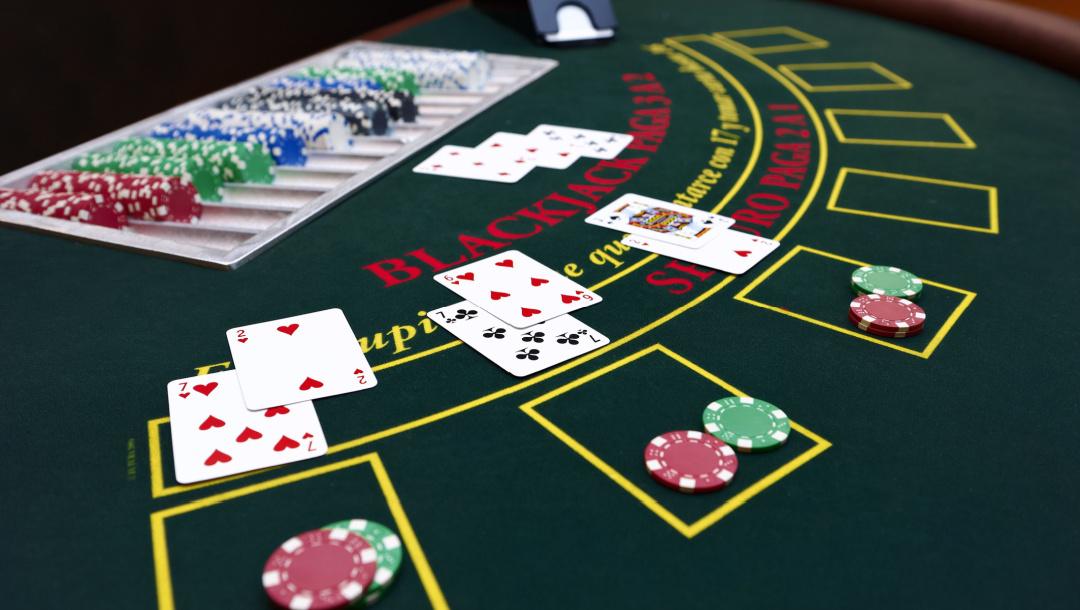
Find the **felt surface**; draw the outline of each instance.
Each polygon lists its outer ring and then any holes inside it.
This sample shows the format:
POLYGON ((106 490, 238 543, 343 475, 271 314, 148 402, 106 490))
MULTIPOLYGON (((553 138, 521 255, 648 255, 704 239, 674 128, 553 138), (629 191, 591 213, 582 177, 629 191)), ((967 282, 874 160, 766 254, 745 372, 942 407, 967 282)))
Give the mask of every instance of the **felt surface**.
MULTIPOLYGON (((828 6, 776 1, 658 3, 626 0, 616 5, 621 28, 611 45, 572 49, 539 48, 485 15, 468 9, 407 31, 394 42, 555 57, 562 65, 233 272, 218 271, 6 228, 0 229, 4 271, 2 385, 4 547, 0 551, 5 598, 11 608, 266 607, 259 574, 271 549, 293 534, 344 518, 365 517, 393 526, 407 545, 404 565, 381 608, 781 607, 1066 607, 1077 568, 1075 445, 1079 410, 1070 374, 1076 363, 1077 223, 1076 83, 1060 74, 961 39, 828 6), (173 481, 165 384, 230 359, 223 331, 234 326, 332 307, 343 309, 379 376, 378 388, 316 402, 332 452, 323 458, 188 489, 173 481), (574 315, 613 339, 600 351, 522 381, 511 377, 419 316, 456 300, 411 251, 449 262, 470 256, 461 235, 495 241, 477 252, 514 247, 559 270, 572 263, 605 300, 574 315), (739 135, 730 162, 716 161, 698 206, 740 216, 740 225, 783 241, 777 252, 743 277, 730 278, 634 251, 600 256, 619 234, 582 223, 588 209, 630 191, 667 199, 688 191, 726 137, 713 129, 739 135), (645 442, 662 431, 699 428, 705 404, 739 390, 782 407, 798 426, 788 444, 772 454, 744 455, 730 489, 702 496, 681 495, 652 483, 640 460, 645 442), (624 131, 652 127, 652 139, 620 155, 622 169, 583 159, 564 172, 538 168, 514 185, 414 175, 409 168, 441 144, 475 145, 496 130, 525 132, 542 122, 624 131), (932 281, 920 302, 929 314, 926 332, 908 340, 866 340, 846 322, 849 273, 858 262, 898 265, 932 281), (911 84, 910 88, 808 92, 791 83, 781 64, 875 61, 911 84), (828 43, 803 50, 755 54, 724 39, 697 36, 654 47, 668 37, 787 25, 828 43), (422 269, 418 278, 388 287, 365 266, 396 257, 422 269), (938 117, 844 115, 829 108, 947 113, 967 139, 938 117), (840 142, 844 139, 941 141, 946 146, 840 142), (551 216, 520 215, 542 199, 551 216)), ((849 74, 804 74, 809 83, 833 86, 882 77, 853 69, 849 74)), ((784 32, 741 42, 745 47, 797 43, 784 32)))

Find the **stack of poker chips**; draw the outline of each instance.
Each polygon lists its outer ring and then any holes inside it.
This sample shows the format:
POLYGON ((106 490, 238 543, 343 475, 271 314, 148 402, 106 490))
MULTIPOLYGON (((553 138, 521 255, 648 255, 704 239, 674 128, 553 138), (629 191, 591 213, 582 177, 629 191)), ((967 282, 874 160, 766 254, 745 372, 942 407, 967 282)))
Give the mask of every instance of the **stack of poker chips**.
POLYGON ((390 91, 407 93, 414 96, 419 94, 420 90, 415 74, 407 70, 386 67, 379 68, 318 67, 312 66, 299 71, 292 76, 308 79, 316 79, 330 83, 343 82, 359 82, 390 91))
POLYGON ((491 62, 484 52, 476 51, 448 51, 397 49, 379 49, 368 47, 358 47, 345 52, 335 61, 335 67, 380 70, 387 69, 404 70, 414 74, 417 85, 423 88, 474 91, 483 89, 491 75, 491 62))
POLYGON ((312 77, 300 75, 292 75, 276 79, 270 87, 298 90, 311 95, 319 93, 362 104, 375 104, 379 110, 385 108, 391 121, 415 122, 418 113, 414 94, 407 91, 388 88, 363 77, 312 77))
POLYGON ((203 200, 210 201, 221 201, 221 190, 224 180, 220 171, 203 159, 194 157, 175 157, 138 154, 132 155, 114 152, 109 153, 91 153, 78 158, 73 164, 73 169, 87 171, 166 176, 174 176, 182 178, 193 184, 203 200))
POLYGON ((255 126, 254 121, 246 120, 241 124, 231 124, 227 122, 194 120, 187 119, 176 122, 167 122, 154 127, 149 134, 156 138, 197 140, 210 140, 258 144, 265 146, 276 164, 290 166, 302 166, 306 164, 305 142, 302 136, 291 128, 272 126, 255 126))
POLYGON ((263 568, 262 583, 267 596, 277 606, 284 609, 305 608, 324 610, 337 610, 352 607, 369 607, 383 597, 393 582, 403 562, 402 540, 389 528, 379 523, 364 519, 351 519, 337 522, 293 536, 277 547, 271 554, 263 568))
POLYGON ((284 130, 290 130, 301 138, 305 148, 311 150, 330 150, 350 147, 353 141, 353 136, 349 127, 343 117, 330 113, 247 111, 208 109, 192 112, 186 116, 183 123, 210 129, 259 129, 274 128, 284 130))
POLYGON ((202 207, 197 200, 197 190, 190 184, 177 177, 135 175, 57 170, 39 172, 30 181, 29 189, 50 193, 85 193, 96 194, 121 204, 124 213, 130 218, 149 221, 190 222, 201 217, 202 207))
POLYGON ((222 109, 246 112, 255 111, 293 113, 297 112, 308 113, 332 114, 342 117, 349 128, 351 135, 384 135, 389 127, 389 114, 386 106, 363 95, 355 94, 344 88, 329 91, 319 87, 285 82, 276 86, 256 87, 244 93, 235 96, 219 104, 222 109))
POLYGON ((209 140, 197 140, 158 138, 129 138, 116 143, 112 152, 123 154, 199 158, 216 167, 227 182, 240 182, 271 183, 274 177, 273 160, 265 146, 260 143, 242 142, 221 142, 209 140))
POLYGON ((910 272, 891 266, 862 266, 853 271, 851 278, 851 288, 857 296, 849 304, 849 321, 861 330, 872 335, 890 338, 904 338, 920 334, 925 329, 926 313, 921 307, 913 302, 921 296, 924 284, 922 280, 910 272))
POLYGON ((790 435, 791 425, 787 415, 775 405, 763 400, 747 396, 727 396, 708 403, 701 416, 704 430, 679 430, 665 433, 655 437, 645 446, 644 459, 646 469, 652 478, 663 486, 685 493, 694 494, 716 491, 728 487, 740 467, 737 453, 758 453, 776 450, 786 443, 790 435))
POLYGON ((112 228, 123 228, 127 223, 123 205, 105 196, 91 193, 54 193, 41 191, 0 189, 0 210, 12 210, 82 223, 92 224, 112 228))

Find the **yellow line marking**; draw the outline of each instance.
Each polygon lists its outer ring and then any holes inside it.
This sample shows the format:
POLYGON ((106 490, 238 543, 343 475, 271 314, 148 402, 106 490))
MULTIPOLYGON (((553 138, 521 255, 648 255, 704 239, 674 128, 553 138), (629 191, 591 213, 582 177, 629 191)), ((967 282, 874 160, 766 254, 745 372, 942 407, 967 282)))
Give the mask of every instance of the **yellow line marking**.
POLYGON ((870 61, 858 62, 807 63, 795 64, 782 64, 777 67, 779 71, 806 91, 811 93, 834 92, 855 92, 893 90, 907 90, 913 87, 911 83, 878 63, 870 61), (800 76, 797 72, 849 71, 854 70, 866 70, 876 73, 889 82, 865 83, 852 83, 840 85, 813 85, 800 76))
POLYGON ((823 321, 779 307, 751 299, 747 295, 785 264, 801 252, 806 252, 846 263, 856 267, 871 264, 828 252, 804 246, 797 245, 739 292, 733 299, 788 316, 850 336, 922 358, 928 359, 977 295, 974 292, 923 278, 923 284, 962 294, 963 298, 931 340, 921 351, 916 350, 870 335, 823 321))
POLYGON ((449 607, 404 509, 381 460, 377 453, 372 452, 367 454, 224 492, 154 512, 150 516, 155 574, 159 610, 175 610, 171 572, 169 561, 165 523, 168 518, 206 508, 214 507, 231 500, 366 463, 372 468, 410 558, 416 569, 432 607, 438 610, 445 610, 449 607))
POLYGON ((747 105, 751 114, 754 136, 751 152, 746 165, 739 177, 718 204, 711 209, 711 213, 718 213, 739 192, 755 168, 759 159, 763 140, 763 132, 760 112, 755 100, 741 82, 714 60, 696 50, 681 43, 682 40, 698 41, 703 39, 696 36, 683 36, 664 38, 664 44, 696 59, 701 63, 711 68, 722 78, 726 79, 739 94, 747 105))
POLYGON ((792 429, 812 440, 814 445, 779 468, 728 499, 715 509, 693 523, 687 523, 675 515, 658 500, 635 484, 538 411, 540 405, 654 352, 660 352, 734 395, 746 395, 733 386, 677 353, 657 343, 629 355, 615 362, 583 376, 521 405, 519 409, 604 474, 664 521, 687 538, 692 538, 714 524, 764 490, 830 447, 832 443, 791 420, 792 429))
POLYGON ((827 120, 839 143, 850 144, 885 145, 890 146, 961 149, 976 149, 976 144, 953 118, 950 114, 938 112, 921 112, 886 110, 852 109, 844 109, 826 108, 824 112, 827 120), (887 118, 939 120, 945 123, 958 138, 959 142, 948 142, 928 140, 909 140, 866 138, 855 138, 849 137, 844 133, 837 120, 837 116, 864 116, 887 118))
POLYGON ((740 51, 753 55, 822 49, 829 47, 829 42, 821 38, 809 34, 788 26, 767 27, 716 32, 712 35, 721 38, 735 46, 740 51), (786 35, 802 42, 796 43, 751 47, 740 42, 735 39, 762 37, 771 35, 786 35))
MULTIPOLYGON (((805 197, 798 209, 785 226, 773 239, 781 242, 805 214, 820 188, 823 181, 828 158, 828 144, 823 124, 813 105, 805 94, 773 68, 758 58, 751 56, 744 57, 744 59, 766 73, 788 90, 805 109, 818 135, 818 144, 820 152, 818 168, 805 197)), ((670 41, 696 41, 705 42, 729 52, 737 54, 737 49, 726 41, 713 36, 700 35, 696 36, 683 36, 665 39, 665 45, 670 41)), ((722 203, 711 211, 715 212, 728 202, 726 198, 722 203)))
MULTIPOLYGON (((736 276, 728 276, 711 289, 649 324, 598 350, 509 387, 424 417, 378 432, 330 446, 328 455, 354 448, 458 414, 539 383, 591 360, 650 331, 703 302, 734 280, 736 276)), ((814 107, 802 92, 767 64, 735 47, 708 35, 679 37, 679 40, 700 40, 732 53, 765 72, 790 91, 803 106, 817 131, 820 153, 817 172, 799 208, 775 237, 779 242, 790 232, 804 215, 821 186, 828 157, 825 130, 814 107)), ((153 498, 169 496, 265 472, 270 469, 237 474, 230 477, 188 485, 164 486, 160 442, 152 442, 149 447, 150 463, 157 470, 151 474, 151 490, 153 498)), ((373 367, 377 371, 410 361, 460 345, 460 341, 456 340, 420 353, 373 367)), ((657 255, 649 255, 636 263, 591 287, 594 291, 656 259, 657 255)), ((168 417, 148 421, 148 426, 159 426, 170 421, 168 417)), ((154 438, 160 440, 155 432, 154 438)))
POLYGON ((827 210, 844 213, 934 226, 982 233, 999 234, 998 191, 996 187, 985 185, 903 174, 846 167, 841 167, 826 207, 827 210), (837 203, 848 174, 866 175, 891 179, 925 183, 957 188, 986 191, 988 198, 988 223, 986 227, 941 221, 918 217, 885 213, 842 207, 837 203))

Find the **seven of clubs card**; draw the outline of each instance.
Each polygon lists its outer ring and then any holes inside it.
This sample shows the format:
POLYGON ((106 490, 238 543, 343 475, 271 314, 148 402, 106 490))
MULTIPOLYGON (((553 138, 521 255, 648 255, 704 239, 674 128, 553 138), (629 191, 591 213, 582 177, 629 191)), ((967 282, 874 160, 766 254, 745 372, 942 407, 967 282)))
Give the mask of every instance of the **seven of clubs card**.
POLYGON ((600 296, 518 251, 514 250, 497 254, 482 260, 433 276, 436 281, 515 328, 525 328, 602 301, 600 296))
POLYGON ((608 338, 569 315, 563 315, 523 330, 516 329, 467 301, 428 312, 428 317, 512 375, 523 377, 589 352, 608 343, 608 338))
POLYGON ((434 154, 412 169, 417 173, 439 175, 506 183, 517 182, 537 165, 522 154, 499 155, 466 147, 448 145, 442 147, 434 154))
POLYGON ((248 409, 255 411, 375 387, 377 381, 342 311, 336 308, 288 318, 233 328, 226 333, 244 402, 248 409))
POLYGON ((635 194, 626 194, 586 218, 587 223, 620 231, 687 248, 699 248, 715 238, 721 231, 735 224, 732 218, 635 194))
POLYGON ((174 461, 177 483, 186 484, 321 456, 327 452, 327 444, 312 403, 308 401, 278 406, 261 411, 249 411, 245 406, 235 370, 171 381, 167 386, 174 461))
POLYGON ((628 145, 632 142, 633 137, 628 134, 584 129, 546 124, 541 124, 532 130, 527 136, 536 140, 570 147, 582 156, 603 159, 613 159, 628 145))
POLYGON ((701 248, 685 248, 633 235, 625 236, 621 242, 625 245, 691 263, 733 274, 741 274, 746 272, 779 246, 779 242, 733 230, 723 230, 715 238, 701 248))

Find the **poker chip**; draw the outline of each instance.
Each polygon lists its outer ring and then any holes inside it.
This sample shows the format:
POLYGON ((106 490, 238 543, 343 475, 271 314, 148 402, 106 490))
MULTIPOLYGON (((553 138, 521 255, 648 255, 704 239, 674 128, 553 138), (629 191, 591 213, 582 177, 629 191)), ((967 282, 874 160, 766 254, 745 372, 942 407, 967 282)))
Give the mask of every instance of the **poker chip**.
POLYGON ((741 452, 757 452, 773 450, 784 444, 789 437, 791 428, 789 420, 784 412, 770 403, 756 398, 731 396, 714 401, 704 409, 702 416, 705 429, 712 435, 741 452))
POLYGON ((285 541, 271 555, 264 567, 262 582, 267 595, 279 607, 288 609, 331 610, 343 608, 361 597, 373 581, 377 567, 377 551, 364 537, 345 529, 318 529, 302 533, 285 541))
POLYGON ((914 336, 922 332, 925 327, 925 324, 913 327, 890 330, 883 329, 872 325, 869 325, 863 328, 863 321, 849 311, 849 320, 855 325, 866 332, 873 335, 891 338, 901 338, 914 336))
POLYGON ((197 198, 197 190, 183 179, 173 176, 154 176, 57 170, 46 170, 36 174, 30 179, 29 190, 51 193, 92 193, 113 199, 123 207, 122 212, 129 218, 152 221, 193 222, 201 216, 202 207, 197 198))
POLYGON ((86 193, 48 192, 36 190, 22 190, 0 189, 0 210, 16 211, 81 223, 92 224, 117 229, 125 227, 127 223, 123 204, 106 194, 86 193))
POLYGON ((413 74, 417 85, 423 89, 480 90, 486 85, 491 75, 492 68, 490 59, 483 51, 457 51, 426 49, 388 49, 363 46, 346 50, 335 62, 335 68, 384 70, 389 69, 404 70, 413 74))
POLYGON ((108 153, 90 153, 78 158, 74 161, 72 169, 95 172, 168 176, 180 177, 194 185, 201 198, 206 201, 220 201, 222 197, 221 190, 224 180, 220 172, 200 158, 192 157, 172 157, 110 152, 108 153))
POLYGON ((121 140, 114 145, 113 152, 118 154, 159 156, 166 157, 193 157, 212 167, 216 173, 220 173, 225 181, 238 182, 271 183, 274 177, 273 160, 263 144, 248 142, 223 142, 208 140, 193 140, 178 138, 156 138, 134 137, 121 140))
POLYGON ((924 282, 913 274, 897 267, 885 266, 861 266, 851 274, 851 285, 856 294, 876 294, 882 296, 890 296, 904 298, 913 301, 917 300, 921 294, 924 282))
POLYGON ((849 305, 849 319, 860 329, 866 331, 874 330, 879 332, 892 333, 894 337, 908 336, 920 332, 924 326, 926 315, 922 308, 909 300, 897 297, 868 294, 854 298, 849 305))
POLYGON ((738 467, 738 460, 734 450, 714 436, 698 431, 672 431, 653 438, 644 449, 645 465, 651 476, 661 484, 685 493, 699 493, 713 491, 723 488, 733 479, 738 467))
POLYGON ((362 602, 369 605, 377 601, 395 577, 402 563, 403 555, 401 540, 391 529, 377 522, 363 519, 354 519, 341 521, 326 525, 322 529, 345 529, 362 537, 370 543, 377 553, 376 563, 377 567, 372 583, 362 598, 362 602))

